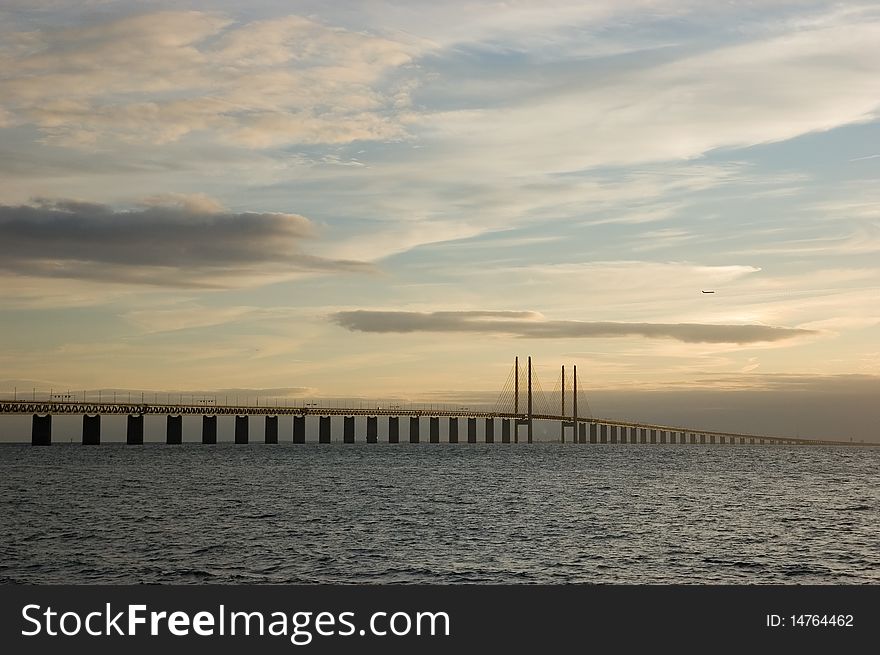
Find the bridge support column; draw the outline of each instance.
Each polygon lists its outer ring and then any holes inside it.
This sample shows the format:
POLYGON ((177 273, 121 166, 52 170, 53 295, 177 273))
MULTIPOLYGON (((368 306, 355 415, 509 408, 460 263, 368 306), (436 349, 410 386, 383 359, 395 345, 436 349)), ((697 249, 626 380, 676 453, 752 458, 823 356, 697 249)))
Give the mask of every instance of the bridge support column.
POLYGON ((82 444, 85 445, 100 445, 101 427, 101 418, 100 414, 92 416, 84 414, 83 419, 82 444))
POLYGON ((618 426, 608 426, 609 434, 609 439, 610 443, 614 444, 618 443, 618 426))
POLYGON ((600 443, 604 444, 607 443, 607 432, 608 426, 604 424, 599 425, 600 439, 600 443))
POLYGON ((306 419, 305 415, 294 415, 293 418, 292 442, 296 444, 301 444, 305 443, 305 429, 306 419))
POLYGON ((439 417, 430 417, 429 422, 429 443, 439 443, 439 425, 440 421, 439 417))
POLYGON ((202 444, 217 444, 217 415, 202 415, 202 444))
POLYGON ((345 416, 343 420, 343 443, 350 444, 355 443, 355 416, 345 416))
POLYGON ((709 439, 709 443, 711 444, 715 444, 716 443, 716 439, 715 435, 710 435, 709 439))
POLYGON ((705 444, 706 442, 706 435, 704 434, 700 434, 699 437, 700 444, 705 444))
POLYGON ((319 443, 323 444, 327 444, 331 443, 331 416, 319 416, 319 443))
POLYGON ((467 418, 467 443, 476 443, 477 437, 477 422, 476 418, 467 418))
POLYGON ((142 414, 133 415, 129 414, 127 417, 126 443, 129 445, 143 445, 143 428, 144 418, 142 414))
POLYGON ((182 443, 182 415, 166 415, 166 444, 173 445, 178 445, 182 443))
POLYGON ((267 444, 278 444, 278 431, 279 417, 276 415, 265 415, 265 427, 264 442, 267 444))
POLYGON ((494 443, 494 427, 495 423, 493 418, 485 418, 485 443, 494 443))
POLYGON ((501 423, 502 431, 502 443, 510 443, 510 427, 511 423, 510 419, 502 419, 501 423))
POLYGON ((249 419, 248 415, 236 415, 234 425, 234 438, 235 444, 248 444, 249 439, 248 432, 248 427, 249 419))
POLYGON ((448 427, 448 443, 458 443, 458 417, 450 417, 448 427))
POLYGON ((388 436, 389 443, 395 444, 399 443, 399 417, 393 417, 389 416, 388 420, 389 438, 388 436))
POLYGON ((577 442, 580 444, 585 444, 587 440, 587 434, 586 436, 587 427, 587 423, 577 423, 577 442))
POLYGON ((43 416, 37 414, 33 414, 32 421, 32 445, 39 446, 46 446, 51 444, 51 434, 52 418, 50 414, 43 416))
POLYGON ((372 443, 374 444, 378 442, 378 417, 374 416, 367 416, 367 443, 372 443))
POLYGON ((595 423, 590 423, 589 426, 589 434, 590 432, 589 441, 592 445, 597 443, 597 437, 598 425, 595 423))
POLYGON ((667 431, 661 429, 659 437, 660 435, 659 443, 662 444, 666 444, 667 440, 667 431))
POLYGON ((655 429, 651 429, 650 432, 650 443, 652 444, 656 444, 657 442, 657 430, 655 429))
POLYGON ((420 439, 419 430, 420 424, 419 426, 420 420, 418 416, 410 417, 410 421, 409 438, 410 443, 419 443, 420 439))

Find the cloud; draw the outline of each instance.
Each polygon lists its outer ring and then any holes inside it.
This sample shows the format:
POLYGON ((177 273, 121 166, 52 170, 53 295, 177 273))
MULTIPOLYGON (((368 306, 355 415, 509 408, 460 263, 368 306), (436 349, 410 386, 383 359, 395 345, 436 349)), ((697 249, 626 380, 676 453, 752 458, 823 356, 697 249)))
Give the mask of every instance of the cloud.
POLYGON ((386 73, 411 62, 415 46, 365 33, 327 26, 307 18, 290 16, 241 24, 218 12, 163 11, 74 26, 5 33, 0 53, 0 93, 4 106, 0 125, 36 126, 46 143, 92 149, 115 142, 153 144, 171 143, 191 134, 209 131, 221 142, 257 148, 293 143, 344 143, 361 139, 394 139, 404 134, 401 124, 389 116, 388 108, 408 101, 408 94, 382 78, 386 73))
POLYGON ((551 339, 594 338, 637 336, 649 338, 667 338, 689 343, 742 343, 773 342, 817 333, 812 330, 759 325, 720 325, 689 323, 649 323, 593 322, 566 320, 546 320, 540 313, 509 311, 454 311, 424 312, 358 310, 337 312, 330 317, 332 321, 349 330, 377 333, 444 332, 460 332, 494 334, 509 334, 517 337, 551 339))
POLYGON ((224 210, 212 199, 203 196, 152 198, 143 209, 120 211, 106 205, 79 201, 38 199, 31 205, 0 205, 0 270, 23 276, 78 279, 178 287, 231 287, 288 278, 302 272, 367 271, 372 268, 363 262, 323 258, 303 251, 300 246, 303 241, 316 235, 316 230, 310 220, 297 214, 262 212, 235 212, 224 210))

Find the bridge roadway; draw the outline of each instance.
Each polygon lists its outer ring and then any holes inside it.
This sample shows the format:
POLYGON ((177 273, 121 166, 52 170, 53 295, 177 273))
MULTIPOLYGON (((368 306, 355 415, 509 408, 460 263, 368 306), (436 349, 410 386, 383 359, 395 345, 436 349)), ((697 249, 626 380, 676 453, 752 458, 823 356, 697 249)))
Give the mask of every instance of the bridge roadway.
POLYGON ((659 443, 675 442, 675 435, 680 443, 693 443, 760 443, 806 445, 865 445, 850 441, 825 439, 821 440, 707 430, 595 417, 578 417, 576 428, 573 417, 553 414, 531 414, 489 411, 478 411, 467 408, 451 409, 387 407, 300 407, 276 405, 257 406, 247 405, 209 405, 197 403, 160 403, 49 401, 0 401, 0 415, 34 415, 35 426, 40 415, 68 414, 79 415, 124 415, 138 417, 148 414, 169 416, 196 415, 206 416, 229 415, 244 417, 251 415, 262 415, 268 417, 283 415, 328 417, 332 416, 440 417, 515 421, 514 425, 526 425, 532 420, 560 421, 564 426, 574 428, 573 443, 659 443))

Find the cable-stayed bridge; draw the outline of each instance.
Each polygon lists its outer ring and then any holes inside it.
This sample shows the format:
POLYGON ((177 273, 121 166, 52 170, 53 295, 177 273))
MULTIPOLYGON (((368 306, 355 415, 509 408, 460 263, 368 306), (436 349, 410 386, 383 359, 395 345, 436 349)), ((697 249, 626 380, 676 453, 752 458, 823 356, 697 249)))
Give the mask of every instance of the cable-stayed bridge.
POLYGON ((428 418, 428 443, 441 443, 441 418, 447 418, 444 442, 459 443, 459 419, 466 419, 466 431, 460 442, 478 443, 477 421, 483 419, 482 441, 496 443, 496 425, 500 422, 500 443, 534 442, 534 421, 550 421, 559 423, 559 442, 583 444, 770 444, 817 445, 855 445, 852 441, 828 439, 822 440, 708 430, 687 426, 673 426, 594 417, 574 366, 567 372, 563 365, 552 390, 545 393, 529 358, 525 367, 521 366, 517 357, 494 407, 479 409, 467 407, 402 406, 395 404, 343 407, 320 406, 316 403, 304 403, 299 406, 268 401, 263 404, 216 404, 213 399, 185 402, 182 393, 178 402, 145 402, 113 402, 78 400, 71 396, 49 396, 48 400, 0 400, 0 415, 32 415, 32 445, 52 444, 52 415, 82 415, 82 443, 88 445, 101 444, 101 415, 127 415, 126 444, 144 444, 144 415, 166 415, 166 444, 182 444, 183 415, 202 416, 202 444, 217 444, 217 416, 234 415, 234 441, 239 444, 249 444, 249 416, 263 416, 265 421, 265 443, 279 443, 279 416, 293 415, 292 438, 293 443, 306 443, 308 417, 318 418, 318 443, 333 442, 331 416, 343 416, 343 443, 379 442, 379 416, 387 419, 387 442, 397 443, 401 441, 400 418, 409 418, 408 442, 422 442, 421 419, 428 418), (366 417, 365 425, 359 431, 356 417, 366 417))

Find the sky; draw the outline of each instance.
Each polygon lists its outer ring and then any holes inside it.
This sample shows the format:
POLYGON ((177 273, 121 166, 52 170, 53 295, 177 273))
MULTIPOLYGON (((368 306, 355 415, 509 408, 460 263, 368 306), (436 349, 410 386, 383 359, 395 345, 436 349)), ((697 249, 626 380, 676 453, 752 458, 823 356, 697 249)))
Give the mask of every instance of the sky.
POLYGON ((880 441, 880 5, 870 2, 628 0, 469 2, 387 1, 293 2, 0 0, 0 393, 117 390, 263 395, 294 402, 320 398, 400 399, 406 402, 495 403, 516 357, 532 356, 544 389, 553 389, 561 365, 576 366, 593 415, 725 430, 880 441))

